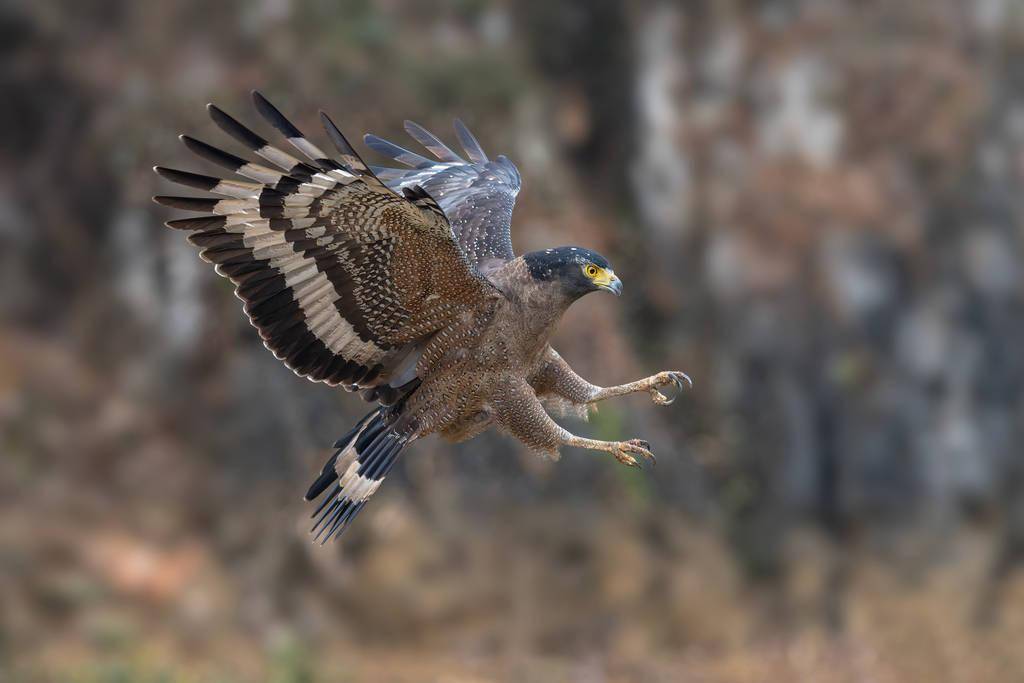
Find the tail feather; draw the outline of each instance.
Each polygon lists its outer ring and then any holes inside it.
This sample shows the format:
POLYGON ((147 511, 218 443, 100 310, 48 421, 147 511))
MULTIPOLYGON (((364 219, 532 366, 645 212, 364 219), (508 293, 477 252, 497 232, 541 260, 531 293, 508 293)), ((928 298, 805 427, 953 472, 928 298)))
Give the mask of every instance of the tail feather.
POLYGON ((409 439, 400 429, 393 412, 378 408, 366 416, 344 437, 335 444, 338 449, 325 465, 320 475, 307 492, 306 499, 313 500, 334 483, 329 492, 312 516, 316 520, 311 530, 315 540, 322 544, 341 535, 375 491, 393 466, 409 439))
MULTIPOLYGON (((375 409, 360 419, 350 431, 335 442, 333 446, 336 450, 323 467, 319 476, 312 484, 305 495, 305 500, 312 501, 323 493, 332 483, 338 479, 338 475, 335 469, 335 464, 339 456, 360 433, 364 426, 378 413, 380 409, 375 409)), ((321 512, 318 508, 317 513, 321 512)))

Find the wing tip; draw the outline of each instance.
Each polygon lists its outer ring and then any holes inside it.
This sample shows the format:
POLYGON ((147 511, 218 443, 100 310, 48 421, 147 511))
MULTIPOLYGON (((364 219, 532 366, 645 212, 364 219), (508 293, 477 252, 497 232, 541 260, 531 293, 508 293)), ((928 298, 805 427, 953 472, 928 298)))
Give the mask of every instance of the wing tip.
POLYGON ((171 182, 190 187, 207 191, 213 191, 221 181, 220 179, 213 177, 161 166, 154 166, 153 169, 159 176, 171 182))
POLYGON ((254 89, 250 93, 253 104, 259 114, 272 126, 288 138, 305 138, 301 131, 275 106, 259 91, 254 89))
POLYGON ((465 163, 465 160, 456 153, 434 134, 421 125, 414 121, 407 119, 403 123, 406 133, 430 151, 436 157, 441 161, 447 163, 465 163))
POLYGON ((342 155, 352 158, 346 160, 347 164, 357 170, 363 171, 366 167, 362 160, 341 131, 331 118, 324 110, 319 110, 321 122, 331 141, 342 155))
POLYGON ((474 163, 487 163, 489 159, 476 138, 463 121, 459 118, 454 118, 454 126, 456 135, 465 152, 474 163))
POLYGON ((339 130, 329 115, 324 109, 319 109, 318 112, 321 121, 323 125, 328 126, 328 125, 336 130, 339 130))

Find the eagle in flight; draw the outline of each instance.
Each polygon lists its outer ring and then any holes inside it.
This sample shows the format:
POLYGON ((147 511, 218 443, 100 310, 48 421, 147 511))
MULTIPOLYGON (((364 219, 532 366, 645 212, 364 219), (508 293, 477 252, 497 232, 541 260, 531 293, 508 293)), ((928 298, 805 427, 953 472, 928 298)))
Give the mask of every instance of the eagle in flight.
POLYGON ((674 400, 659 390, 689 382, 685 373, 669 370, 629 384, 600 388, 576 374, 548 342, 566 308, 590 291, 622 292, 622 284, 604 257, 586 248, 567 246, 514 255, 510 233, 511 217, 521 178, 516 166, 503 155, 490 160, 469 130, 457 119, 454 127, 466 159, 419 125, 406 120, 404 129, 437 159, 431 159, 370 134, 363 138, 366 145, 409 168, 368 167, 326 114, 319 116, 339 155, 332 157, 313 144, 260 93, 252 92, 255 109, 306 161, 286 153, 211 103, 207 110, 217 126, 270 165, 252 162, 186 135, 180 139, 197 155, 248 180, 225 179, 160 167, 154 170, 167 180, 214 194, 214 198, 156 196, 156 203, 205 215, 168 221, 169 228, 188 231, 188 239, 220 275, 229 278, 266 347, 298 375, 356 392, 375 407, 342 438, 305 496, 308 501, 327 494, 314 514, 314 540, 337 538, 364 506, 409 443, 433 433, 455 442, 471 438, 494 425, 534 450, 556 457, 561 445, 608 452, 625 465, 638 467, 638 458, 654 459, 648 443, 639 439, 611 442, 578 437, 560 426, 546 413, 545 404, 575 407, 582 412, 597 401, 636 392, 649 392, 655 403, 665 406, 674 400))

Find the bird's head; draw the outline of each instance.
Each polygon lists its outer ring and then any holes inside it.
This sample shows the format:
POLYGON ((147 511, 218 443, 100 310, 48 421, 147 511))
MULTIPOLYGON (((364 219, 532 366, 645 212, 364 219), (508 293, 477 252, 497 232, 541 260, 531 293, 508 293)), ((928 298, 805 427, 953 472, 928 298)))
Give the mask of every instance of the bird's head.
POLYGON ((590 292, 602 290, 608 291, 618 296, 622 291, 622 282, 616 275, 605 258, 594 251, 580 247, 565 246, 527 253, 523 257, 532 278, 537 281, 550 283, 560 289, 570 300, 574 300, 590 292))

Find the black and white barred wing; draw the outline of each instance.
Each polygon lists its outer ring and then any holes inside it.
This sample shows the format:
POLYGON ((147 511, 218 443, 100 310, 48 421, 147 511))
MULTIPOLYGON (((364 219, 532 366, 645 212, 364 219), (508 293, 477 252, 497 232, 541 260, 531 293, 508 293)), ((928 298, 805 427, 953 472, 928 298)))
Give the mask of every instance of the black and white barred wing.
POLYGON ((471 262, 483 272, 514 258, 511 240, 511 220, 516 197, 521 185, 520 175, 515 165, 504 155, 490 161, 475 138, 461 122, 456 120, 455 129, 469 162, 462 158, 431 133, 412 121, 405 121, 405 130, 436 157, 435 161, 373 135, 364 135, 364 142, 373 149, 412 169, 399 169, 371 166, 373 170, 385 184, 398 190, 419 185, 438 203, 448 218, 459 244, 471 262))
POLYGON ((252 93, 257 112, 309 160, 303 161, 276 147, 215 106, 209 104, 209 114, 221 129, 271 165, 257 164, 184 135, 185 146, 204 159, 231 170, 248 180, 224 179, 158 167, 156 171, 168 180, 215 194, 222 198, 158 196, 157 203, 208 215, 169 221, 168 227, 190 231, 189 241, 201 249, 201 257, 215 264, 218 273, 231 279, 247 314, 268 348, 299 375, 352 389, 379 386, 391 380, 419 340, 439 330, 485 295, 486 283, 465 259, 440 208, 424 191, 407 187, 395 193, 373 174, 326 115, 321 114, 325 128, 341 155, 335 160, 312 143, 259 93, 252 93))

